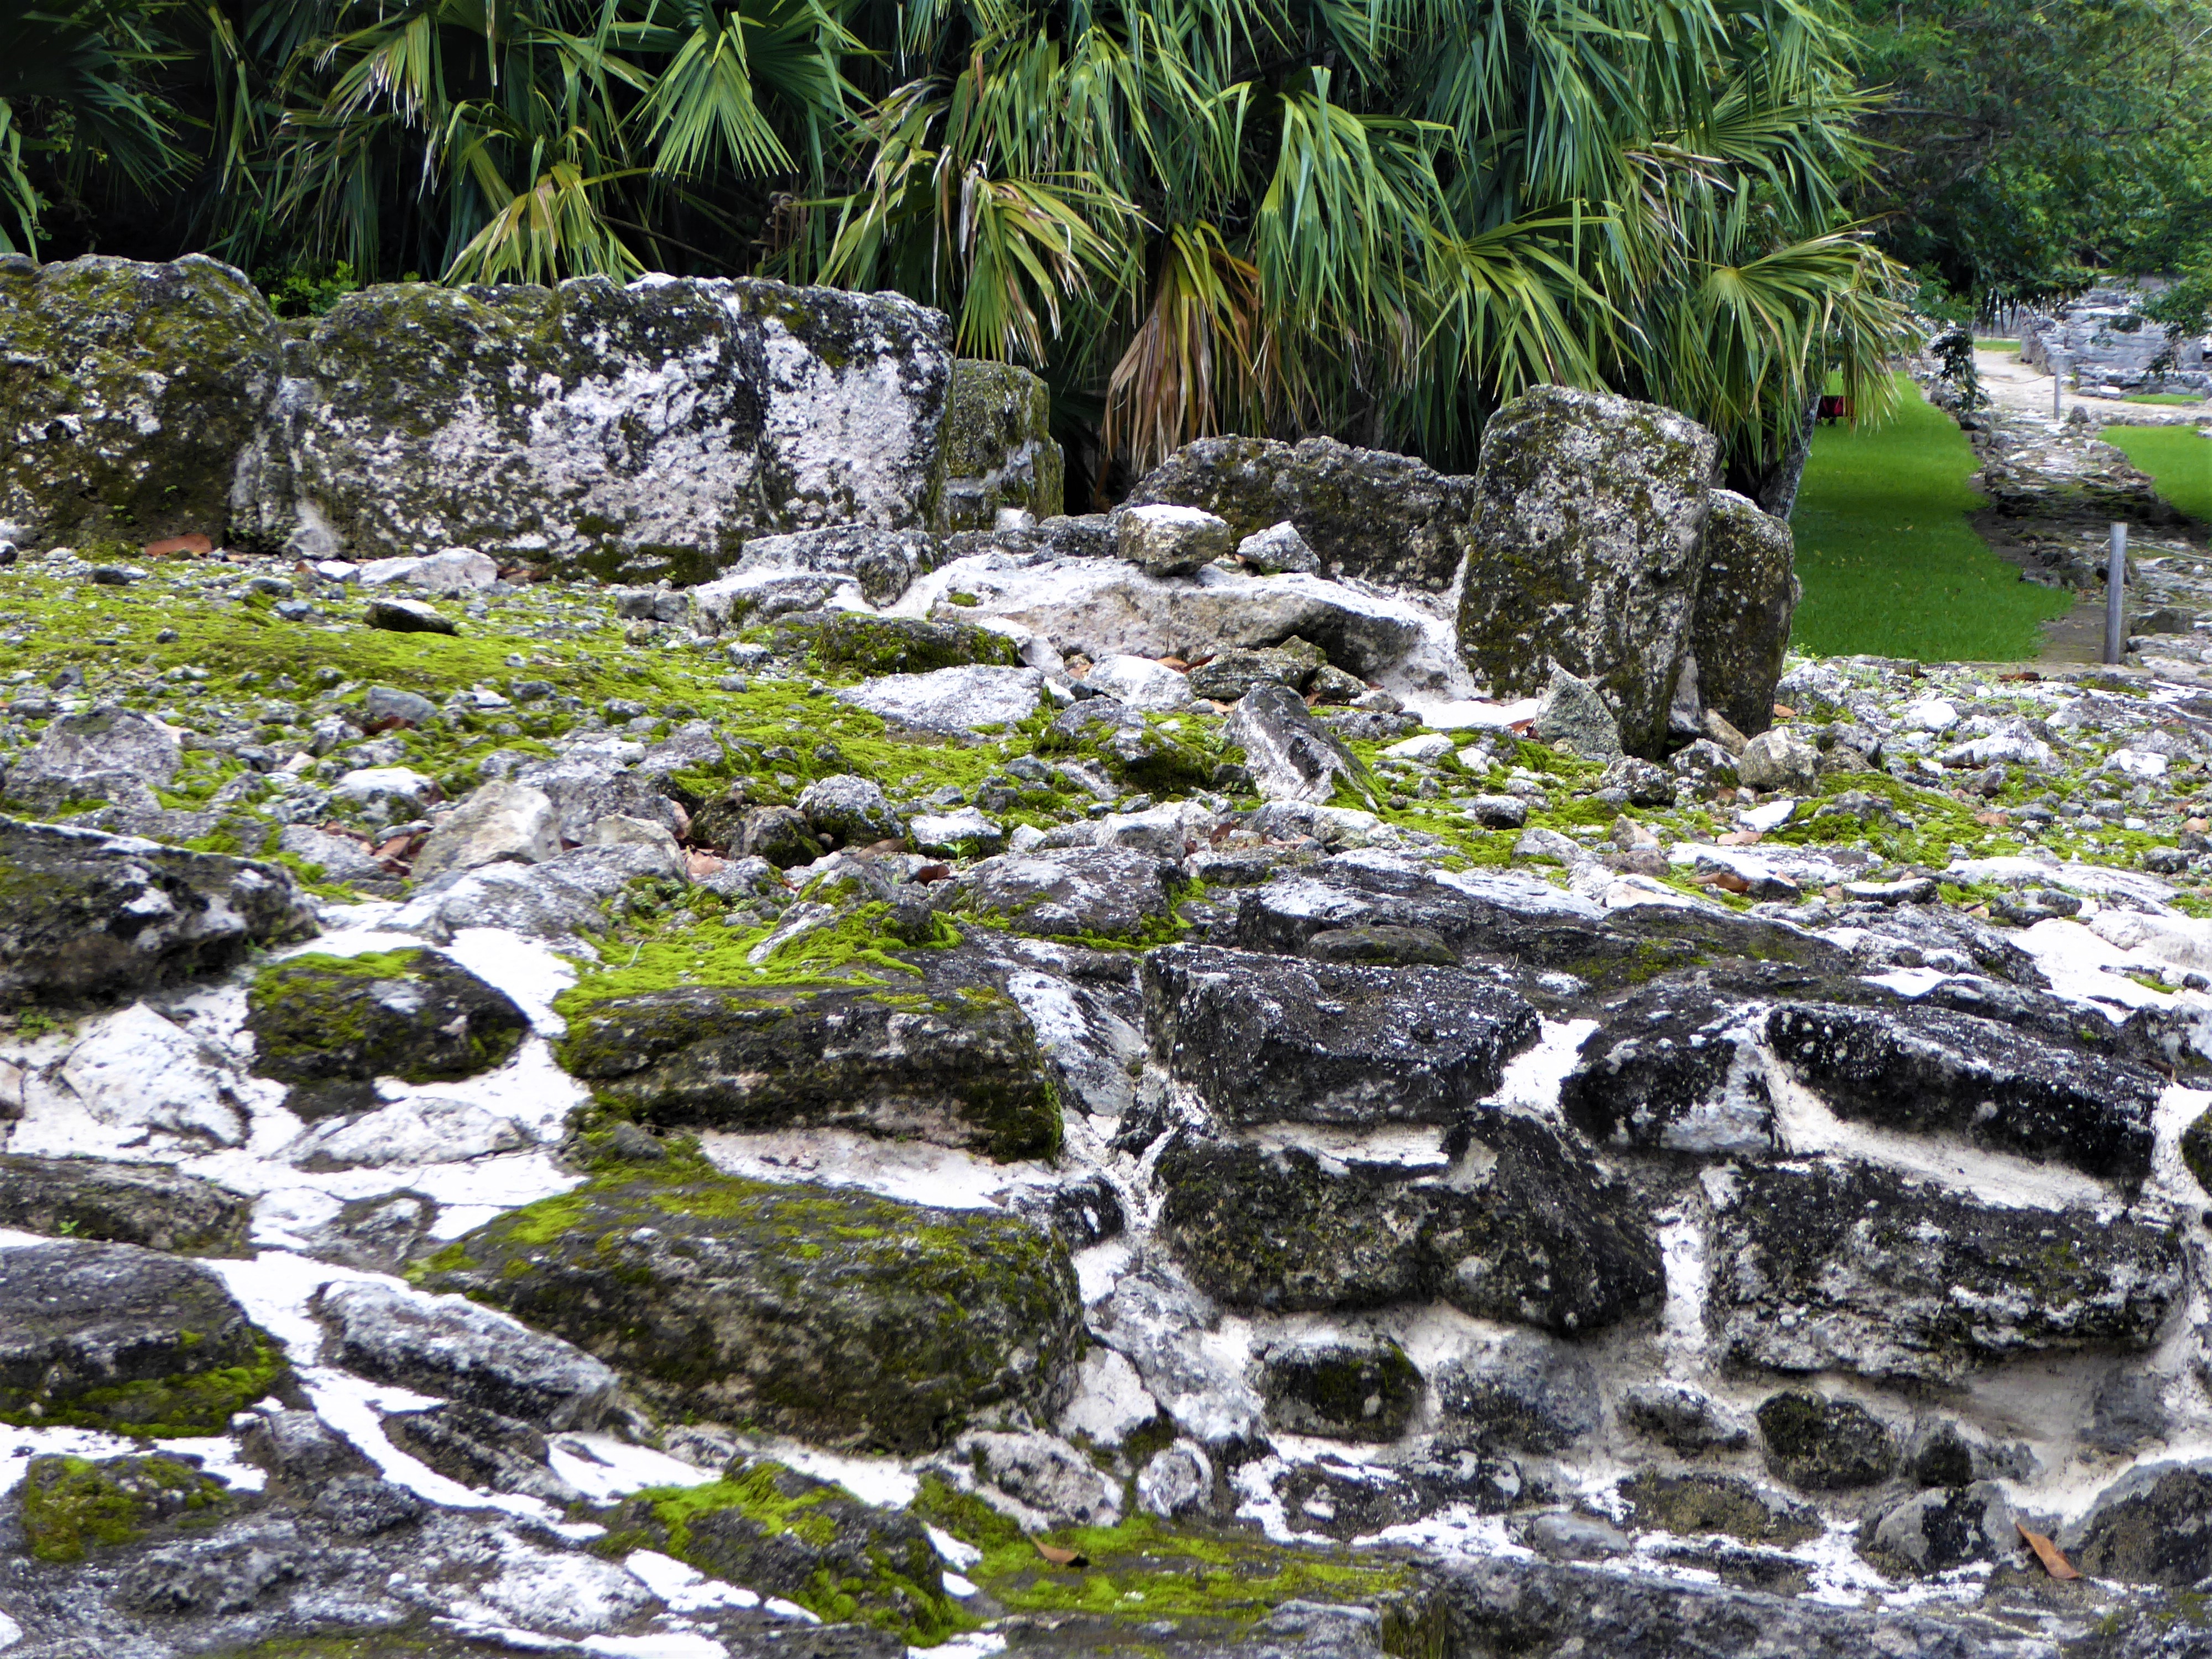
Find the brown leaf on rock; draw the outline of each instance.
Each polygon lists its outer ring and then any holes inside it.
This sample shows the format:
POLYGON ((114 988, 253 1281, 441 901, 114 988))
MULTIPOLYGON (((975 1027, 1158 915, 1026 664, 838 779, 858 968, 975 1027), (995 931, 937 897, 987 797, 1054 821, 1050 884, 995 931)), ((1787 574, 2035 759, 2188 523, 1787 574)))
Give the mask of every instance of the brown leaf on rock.
POLYGON ((204 534, 191 533, 161 539, 145 544, 143 550, 146 556, 157 557, 181 554, 195 556, 204 556, 215 550, 211 539, 204 534))
POLYGON ((2082 1575, 2067 1561, 2066 1558, 2049 1537, 2032 1530, 2023 1522, 2015 1520, 2016 1528, 2052 1579, 2063 1581, 2079 1579, 2082 1575))
POLYGON ((1724 833, 1717 837, 1717 844, 1733 847, 1753 846, 1759 843, 1762 838, 1761 832, 1755 830, 1741 830, 1724 833))
POLYGON ((1077 1569, 1086 1568, 1089 1565, 1088 1558, 1079 1552, 1045 1543, 1041 1540, 1033 1540, 1034 1547, 1043 1559, 1053 1565, 1077 1569))

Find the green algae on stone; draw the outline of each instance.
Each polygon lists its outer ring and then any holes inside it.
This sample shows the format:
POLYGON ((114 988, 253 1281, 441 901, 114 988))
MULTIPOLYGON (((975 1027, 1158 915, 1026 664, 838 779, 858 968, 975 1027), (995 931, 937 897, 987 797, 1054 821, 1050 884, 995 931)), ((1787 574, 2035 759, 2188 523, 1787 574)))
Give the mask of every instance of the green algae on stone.
POLYGON ((747 1425, 828 1445, 915 1454, 946 1445, 969 1425, 1054 1413, 1069 1395, 1083 1340, 1080 1297, 1066 1246, 1051 1235, 1000 1212, 939 1210, 843 1188, 743 1180, 703 1171, 695 1160, 671 1158, 665 1164, 610 1170, 572 1191, 497 1218, 456 1241, 416 1271, 422 1289, 466 1294, 562 1336, 621 1370, 640 1395, 665 1413, 747 1425))
POLYGON ((1025 512, 1040 520, 1063 513, 1065 461, 1060 445, 1052 437, 1050 388, 1034 373, 1010 363, 958 358, 953 363, 939 434, 939 454, 932 483, 930 526, 942 532, 994 529, 1001 511, 1025 512))
POLYGON ((829 1623, 860 1623, 894 1632, 911 1645, 932 1645, 973 1622, 945 1592, 941 1560, 921 1520, 908 1512, 868 1505, 843 1488, 767 1459, 733 1464, 720 1480, 702 1486, 647 1488, 595 1515, 609 1534, 592 1547, 611 1557, 647 1547, 672 1556, 715 1577, 795 1601, 829 1623))
POLYGON ((1638 1529, 1658 1529, 1682 1538, 1722 1534, 1747 1544, 1793 1547, 1820 1534, 1824 1527, 1818 1512, 1807 1506, 1763 1492, 1748 1482, 1733 1476, 1704 1473, 1668 1474, 1648 1469, 1623 1482, 1619 1491, 1630 1508, 1630 1525, 1638 1529))
POLYGON ((136 1543, 159 1522, 188 1516, 209 1516, 229 1494, 225 1481, 206 1474, 191 1462, 159 1455, 118 1457, 97 1462, 78 1456, 47 1455, 31 1458, 22 1484, 21 1520, 27 1546, 33 1558, 50 1564, 82 1560, 89 1548, 136 1543))

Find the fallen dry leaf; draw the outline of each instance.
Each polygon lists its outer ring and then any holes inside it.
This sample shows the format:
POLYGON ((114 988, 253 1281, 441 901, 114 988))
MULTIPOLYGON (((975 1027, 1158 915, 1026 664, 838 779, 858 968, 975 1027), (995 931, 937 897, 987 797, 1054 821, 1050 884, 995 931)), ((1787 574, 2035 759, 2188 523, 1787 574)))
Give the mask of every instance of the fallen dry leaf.
POLYGON ((1039 1555, 1048 1563, 1054 1565, 1079 1569, 1088 1567, 1088 1558, 1079 1552, 1033 1540, 1034 1546, 1039 1555))
POLYGON ((1717 871, 1699 875, 1694 878, 1698 884, 1718 887, 1730 892, 1741 895, 1748 892, 1751 884, 1748 880, 1731 872, 1717 871))
POLYGON ((686 849, 685 856, 688 873, 695 879, 714 873, 726 867, 726 861, 714 854, 696 849, 686 849))
POLYGON ((1741 830, 1723 833, 1717 838, 1717 844, 1734 847, 1746 847, 1758 844, 1762 839, 1762 833, 1755 830, 1741 830))
POLYGON ((1831 884, 1823 890, 1823 896, 1831 902, 1842 902, 1846 896, 1843 888, 1838 884, 1831 884))
POLYGON ((2212 821, 2201 817, 2191 817, 2185 821, 2184 830, 2192 833, 2203 834, 2212 830, 2212 821))
POLYGON ((1176 656, 1165 656, 1156 659, 1160 665, 1181 672, 1187 672, 1191 665, 1187 659, 1176 656))
POLYGON ((1534 721, 1532 720, 1511 722, 1509 730, 1517 738, 1528 738, 1533 733, 1534 721))
POLYGON ((1795 719, 1798 712, 1788 705, 1778 702, 1772 704, 1772 715, 1778 719, 1795 719))
POLYGON ((1966 914, 1978 919, 1986 920, 1991 915, 1988 904, 1981 904, 1971 908, 1966 914))
POLYGON ((192 533, 165 538, 145 544, 143 550, 147 556, 157 557, 179 554, 204 556, 214 551, 214 545, 210 538, 203 534, 192 533))
POLYGON ((2030 1529, 2024 1523, 2016 1520, 2016 1528, 2050 1576, 2055 1580, 2068 1581, 2081 1578, 2081 1573, 2070 1565, 2050 1538, 2030 1529))
POLYGON ((930 863, 918 867, 910 878, 913 883, 927 884, 951 879, 952 873, 950 866, 943 863, 930 863))
POLYGON ((1989 826, 2002 827, 2009 823, 2008 815, 2001 811, 1990 811, 1974 814, 1974 819, 1977 823, 1989 826))

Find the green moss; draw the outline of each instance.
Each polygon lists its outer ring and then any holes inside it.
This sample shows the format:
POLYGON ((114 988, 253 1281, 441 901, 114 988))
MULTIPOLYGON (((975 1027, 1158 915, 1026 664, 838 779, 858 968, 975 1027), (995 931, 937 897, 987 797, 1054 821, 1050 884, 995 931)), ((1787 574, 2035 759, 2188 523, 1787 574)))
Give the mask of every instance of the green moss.
POLYGON ((80 1560, 91 1547, 137 1542, 155 1520, 165 1516, 202 1513, 220 1504, 227 1494, 226 1486, 189 1464, 161 1456, 128 1457, 97 1462, 74 1456, 44 1456, 32 1460, 23 1485, 21 1516, 26 1544, 34 1559, 52 1564, 80 1560))
POLYGON ((233 1416, 267 1397, 289 1370, 281 1348, 258 1330, 252 1334, 253 1358, 246 1364, 155 1379, 143 1379, 85 1391, 62 1406, 48 1407, 40 1414, 0 1410, 0 1420, 22 1426, 74 1426, 118 1431, 155 1439, 224 1434, 233 1416))

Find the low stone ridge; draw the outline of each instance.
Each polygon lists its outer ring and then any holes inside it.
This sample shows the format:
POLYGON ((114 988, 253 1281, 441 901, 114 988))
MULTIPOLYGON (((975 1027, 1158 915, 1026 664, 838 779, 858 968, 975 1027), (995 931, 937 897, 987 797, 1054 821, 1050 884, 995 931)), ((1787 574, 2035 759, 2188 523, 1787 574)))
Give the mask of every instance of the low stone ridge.
POLYGON ((1328 803, 1342 787, 1361 799, 1373 799, 1374 787, 1366 769, 1340 738, 1316 721, 1300 696, 1286 686, 1265 682, 1254 685, 1237 704, 1223 730, 1226 740, 1244 750, 1244 765, 1262 793, 1268 800, 1328 803))
POLYGON ((757 988, 697 987, 607 998, 575 1012, 559 1051, 566 1069, 648 1122, 662 1126, 752 1130, 787 1127, 849 1128, 891 1139, 914 1138, 1004 1158, 1048 1156, 1060 1144, 1060 1105, 1028 1018, 966 957, 928 953, 921 975, 894 975, 881 987, 763 985, 757 988))
POLYGON ((1188 1084, 1226 1123, 1300 1122, 1362 1125, 1450 1122, 1498 1089, 1506 1059, 1535 1042, 1540 1024, 1534 1010, 1510 990, 1465 971, 1427 967, 1377 968, 1312 963, 1203 945, 1180 945, 1147 954, 1141 965, 1148 1032, 1154 1056, 1177 1082, 1188 1084))
POLYGON ((313 933, 316 926, 290 872, 278 866, 76 829, 0 817, 0 1005, 35 998, 66 1000, 115 998, 231 967, 255 946, 273 946, 313 933))
POLYGON ((331 1285, 316 1299, 315 1311, 327 1332, 330 1358, 368 1378, 459 1400, 479 1409, 556 1430, 595 1428, 613 1406, 621 1379, 605 1364, 556 1337, 530 1329, 502 1313, 455 1297, 422 1297, 371 1281, 331 1285))
POLYGON ((404 949, 353 957, 295 955, 261 970, 249 989, 246 1024, 255 1038, 255 1068, 260 1074, 294 1085, 291 1109, 309 1118, 374 1106, 374 1079, 389 1075, 415 1084, 466 1078, 506 1062, 530 1030, 527 1018, 513 1000, 441 951, 404 949))
POLYGON ((166 264, 93 256, 42 266, 14 263, 0 270, 0 423, 10 439, 0 458, 0 520, 15 526, 15 538, 36 549, 121 536, 132 544, 183 534, 221 538, 228 524, 236 457, 252 441, 280 374, 281 326, 243 272, 202 255, 166 264))
POLYGON ((1293 444, 1273 440, 1226 436, 1198 440, 1175 453, 1134 486, 1129 504, 1168 503, 1200 508, 1224 519, 1239 540, 1287 520, 1319 559, 1321 570, 1332 580, 1350 577, 1418 591, 1444 592, 1456 579, 1470 540, 1474 493, 1472 479, 1439 473, 1412 456, 1355 447, 1330 438, 1310 438, 1293 444))
POLYGON ((2144 1066, 2058 1045, 2021 1028, 1944 1009, 1905 1006, 1892 1009, 1852 1008, 1827 1004, 1789 1004, 1775 1009, 1765 1024, 1771 1047, 1841 1117, 1917 1133, 1951 1129, 1993 1149, 2065 1163, 2095 1176, 2138 1182, 2148 1173, 2154 1138, 2152 1118, 2164 1081, 2144 1066))
POLYGON ((2141 1352, 2149 1347, 2182 1287, 2182 1246, 2172 1228, 2154 1221, 2112 1218, 2089 1209, 2004 1208, 1869 1165, 1824 1161, 1741 1170, 1708 1181, 1712 1212, 1707 1320, 1729 1364, 1803 1373, 1840 1369, 1868 1378, 1955 1386, 1996 1361, 2031 1354, 2093 1350, 2141 1352))
POLYGON ((933 1209, 849 1190, 696 1175, 617 1173, 493 1220, 428 1261, 425 1288, 463 1292, 568 1339, 617 1368, 637 1392, 663 1411, 757 1424, 825 1445, 913 1454, 946 1445, 965 1427, 1000 1415, 1054 1412, 1067 1400, 1081 1341, 1081 1300, 1065 1245, 1028 1223, 989 1212, 933 1209))
POLYGON ((1675 411, 1607 395, 1542 386, 1509 404, 1486 423, 1474 487, 1478 501, 1458 623, 1466 659, 1503 696, 1536 696, 1553 665, 1601 688, 1613 708, 1627 750, 1647 758, 1663 758, 1677 672, 1691 641, 1717 442, 1710 432, 1675 411))
POLYGON ((1162 1232, 1203 1291, 1233 1306, 1288 1312, 1356 1309, 1440 1298, 1469 1314, 1565 1332, 1592 1332, 1655 1306, 1664 1287, 1657 1237, 1629 1195, 1549 1125, 1510 1111, 1481 1110, 1464 1120, 1468 1150, 1449 1179, 1414 1176, 1401 1166, 1322 1159, 1310 1151, 1183 1137, 1170 1144, 1158 1162, 1162 1232))
POLYGON ((0 1228, 131 1244, 158 1251, 228 1255, 245 1255, 254 1200, 165 1165, 115 1164, 87 1158, 52 1158, 0 1154, 0 1228))
POLYGON ((213 1273, 186 1260, 127 1244, 68 1241, 0 1249, 0 1420, 18 1424, 70 1425, 160 1437, 222 1433, 233 1415, 260 1401, 287 1376, 282 1352, 255 1326, 213 1273))

